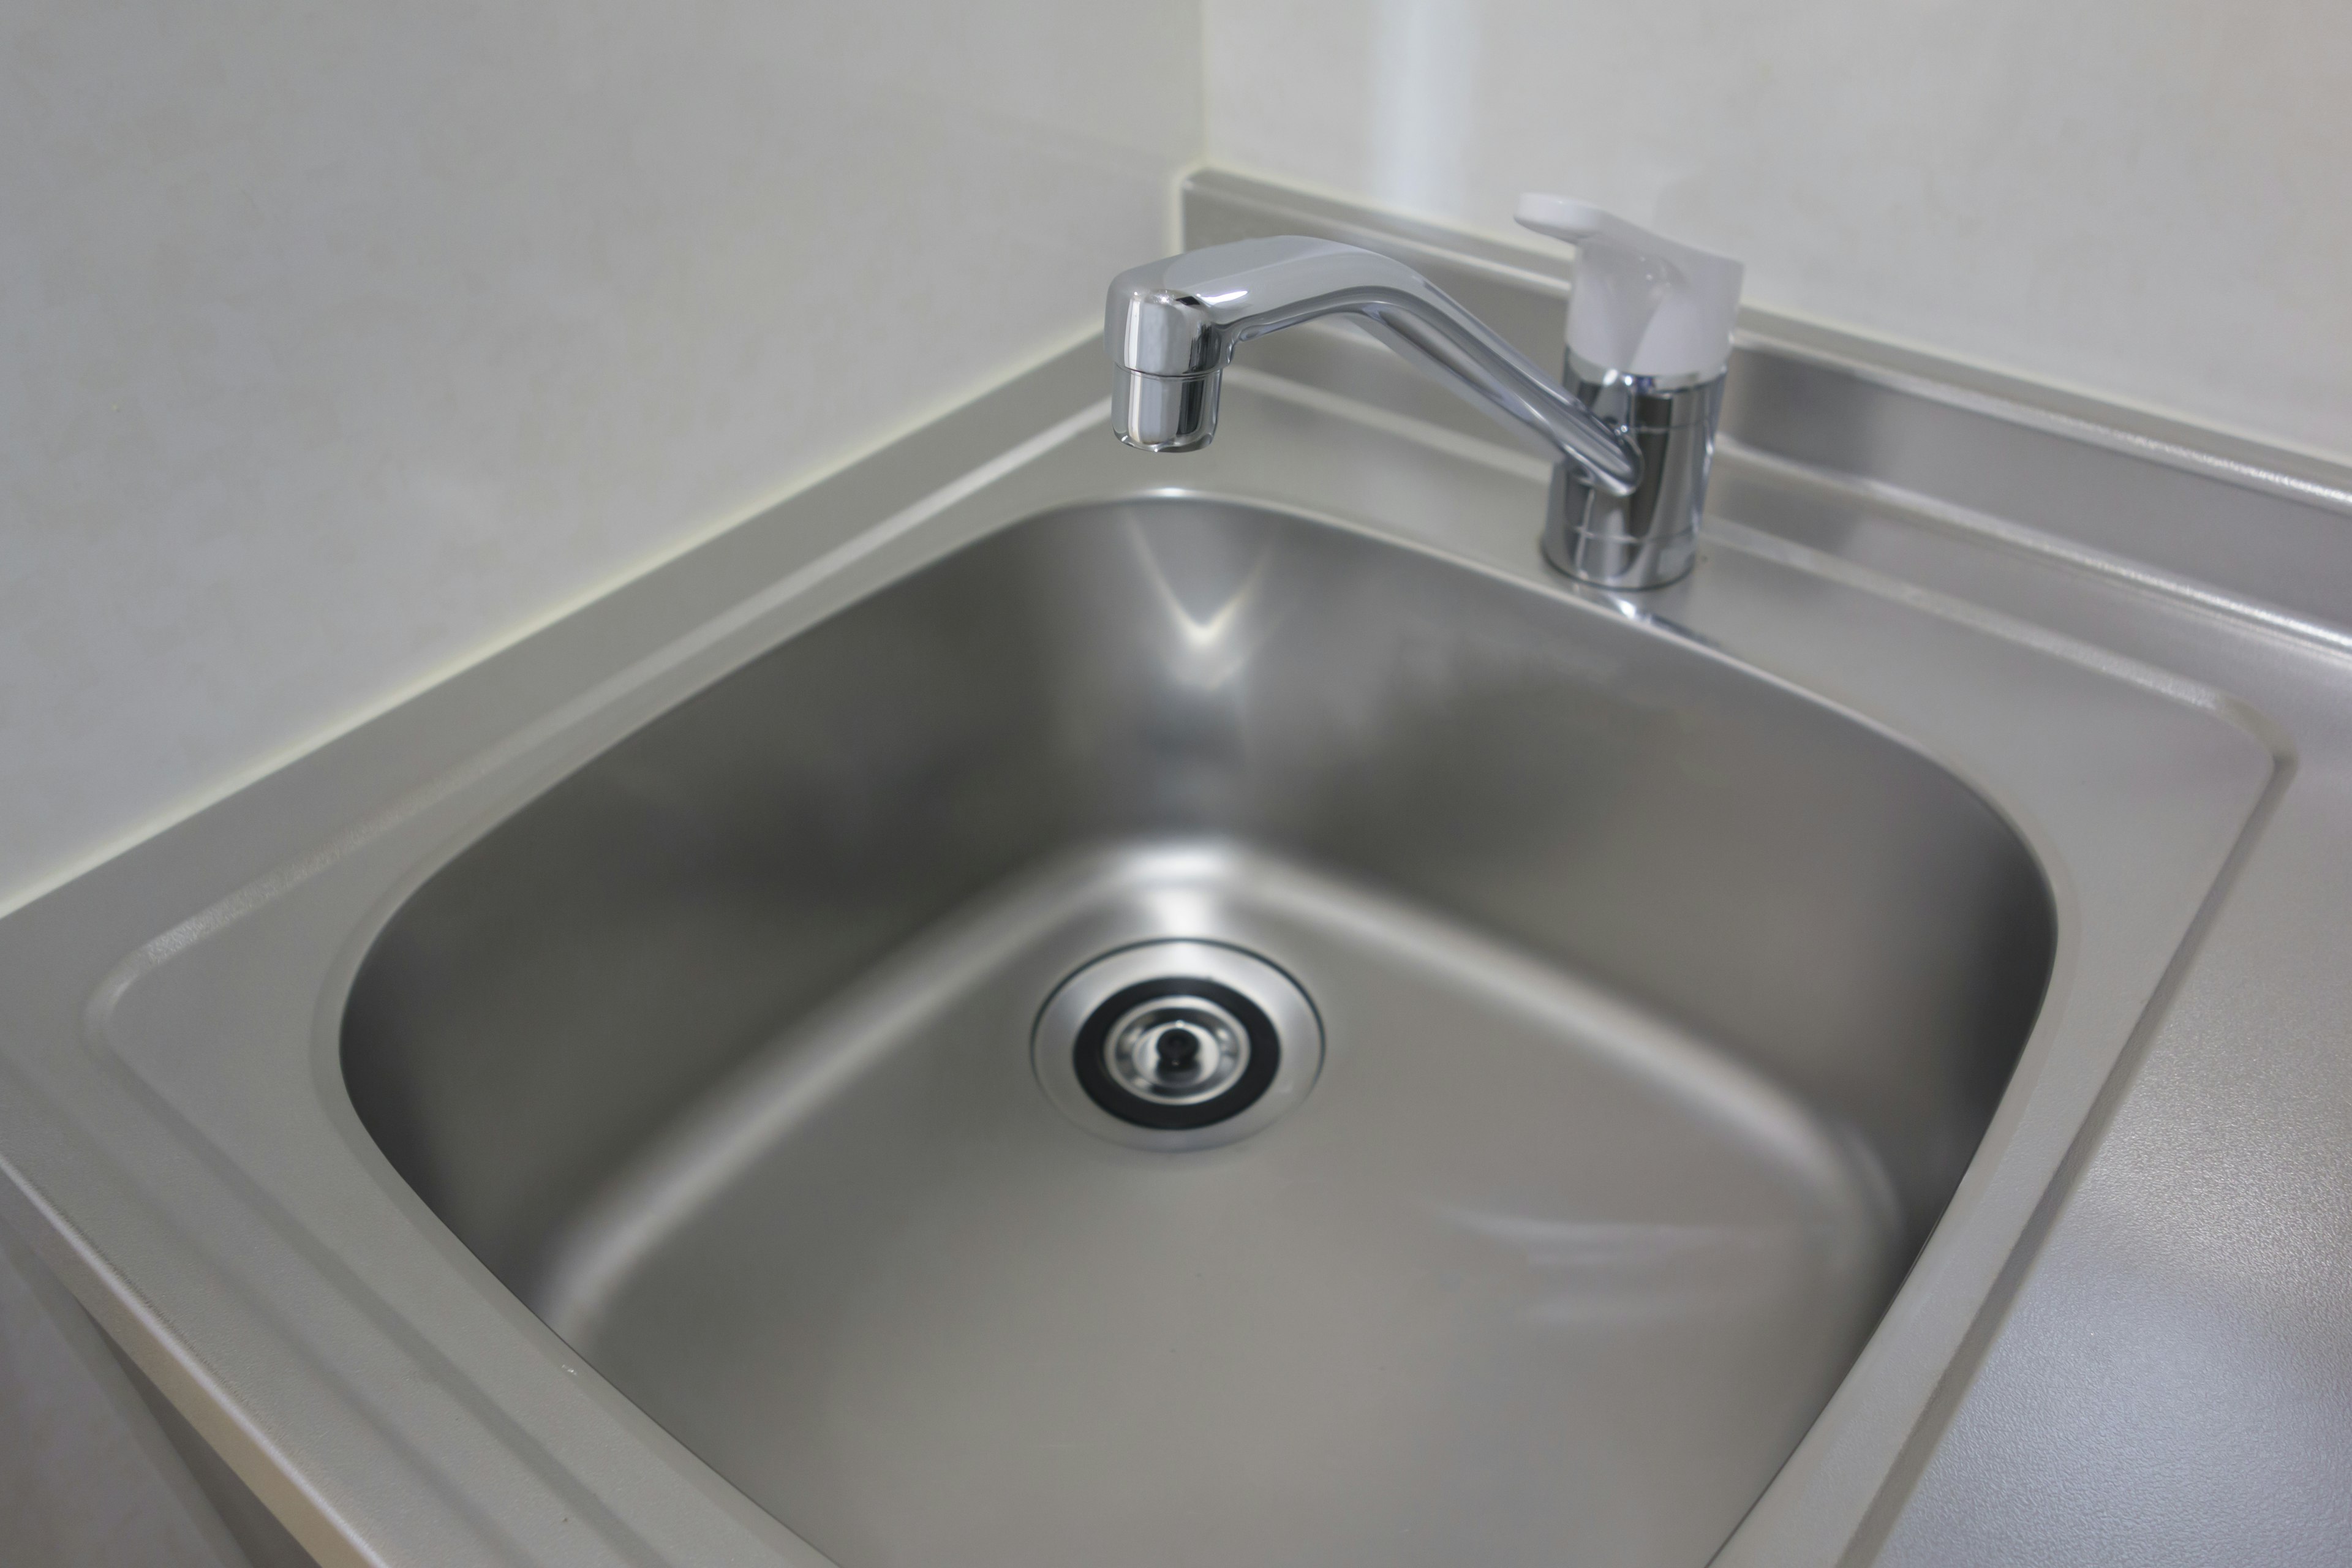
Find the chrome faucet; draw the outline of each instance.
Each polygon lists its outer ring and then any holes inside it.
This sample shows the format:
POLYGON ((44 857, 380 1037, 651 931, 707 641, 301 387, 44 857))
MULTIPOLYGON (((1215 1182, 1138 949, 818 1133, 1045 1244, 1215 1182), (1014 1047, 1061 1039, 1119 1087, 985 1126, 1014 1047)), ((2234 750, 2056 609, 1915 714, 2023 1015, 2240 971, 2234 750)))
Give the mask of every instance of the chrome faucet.
POLYGON ((1113 428, 1127 444, 1159 453, 1198 450, 1214 437, 1222 374, 1239 342, 1323 316, 1354 314, 1392 346, 1540 437, 1557 454, 1542 549, 1551 565, 1578 579, 1622 591, 1659 587, 1685 574, 1693 562, 1738 284, 1739 264, 1661 240, 1582 205, 1531 196, 1521 204, 1522 223, 1581 243, 1574 292, 1587 302, 1584 323, 1571 303, 1568 363, 1574 391, 1554 380, 1423 276, 1394 259, 1356 247, 1299 237, 1247 240, 1181 254, 1119 274, 1108 291, 1105 340, 1117 365, 1113 428), (1699 363, 1699 372, 1655 367, 1661 358, 1699 363), (1729 300, 1721 300, 1722 268, 1728 268, 1729 300), (1589 338, 1603 358, 1580 352, 1589 338))

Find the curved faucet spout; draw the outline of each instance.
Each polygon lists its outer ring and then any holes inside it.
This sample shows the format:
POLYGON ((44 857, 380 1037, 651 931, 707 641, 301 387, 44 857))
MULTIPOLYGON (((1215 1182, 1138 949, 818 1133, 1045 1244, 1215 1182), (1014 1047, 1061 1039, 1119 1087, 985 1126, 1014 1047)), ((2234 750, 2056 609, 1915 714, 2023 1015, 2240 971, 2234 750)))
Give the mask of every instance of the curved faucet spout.
POLYGON ((1321 316, 1348 312, 1369 319, 1390 342, 1467 391, 1496 415, 1537 433, 1595 487, 1616 498, 1632 495, 1643 479, 1643 458, 1634 443, 1416 271, 1378 253, 1334 242, 1289 237, 1238 242, 1184 253, 1121 273, 1109 287, 1106 316, 1106 343, 1118 367, 1113 421, 1122 441, 1152 451, 1189 451, 1205 446, 1214 434, 1221 374, 1239 342, 1321 316))

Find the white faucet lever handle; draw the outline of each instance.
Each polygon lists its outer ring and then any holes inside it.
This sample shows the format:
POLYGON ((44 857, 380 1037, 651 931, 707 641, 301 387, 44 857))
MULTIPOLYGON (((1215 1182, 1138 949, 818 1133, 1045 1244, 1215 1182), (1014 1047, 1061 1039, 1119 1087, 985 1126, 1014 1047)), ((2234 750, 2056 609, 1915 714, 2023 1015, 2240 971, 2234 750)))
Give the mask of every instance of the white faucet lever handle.
POLYGON ((1591 204, 1559 195, 1530 194, 1521 196, 1516 217, 1522 226, 1578 246, 1567 335, 1570 351, 1587 363, 1630 375, 1671 380, 1704 379, 1720 373, 1727 362, 1744 269, 1737 260, 1660 237, 1591 204))

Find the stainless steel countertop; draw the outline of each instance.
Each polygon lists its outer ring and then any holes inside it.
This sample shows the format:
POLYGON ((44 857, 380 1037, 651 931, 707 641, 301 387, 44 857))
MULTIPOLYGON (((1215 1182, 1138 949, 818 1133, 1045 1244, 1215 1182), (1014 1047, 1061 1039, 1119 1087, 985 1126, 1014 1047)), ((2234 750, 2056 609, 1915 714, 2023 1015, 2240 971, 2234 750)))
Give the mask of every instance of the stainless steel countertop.
MULTIPOLYGON (((1734 650, 1774 646, 1769 595, 1709 589, 1775 572, 2051 646, 2222 701, 2277 762, 2265 795, 1982 1310, 1962 1302, 1971 1325, 1857 1525, 1839 1454, 1801 1450, 1724 1562, 2293 1563, 2352 1557, 2352 493, 2328 467, 1751 317, 1710 507, 1710 565, 1649 607, 1734 650)), ((653 572, 0 921, 0 1202, 106 1329, 322 1562, 811 1562, 805 1549, 584 1370, 399 1187, 314 1055, 307 1081, 267 1037, 330 1037, 342 984, 257 998, 192 990, 142 1019, 136 1063, 110 1039, 120 998, 188 943, 256 943, 344 982, 387 902, 483 825, 695 686, 925 556, 1076 489, 1172 481, 1053 456, 1100 440, 1102 363, 1092 342, 653 572), (258 1137, 294 1104, 327 1105, 307 1144, 258 1137), (295 888, 348 889, 349 909, 309 900, 302 921, 272 926, 295 888), (318 1244, 333 1225, 382 1240, 363 1253, 318 1244), (227 1157, 229 1147, 277 1149, 278 1166, 227 1157), (243 1097, 219 1092, 240 1062, 254 1075, 243 1097)), ((1363 486, 1423 473, 1423 493, 1365 498, 1374 513, 1423 510, 1449 549, 1476 559, 1533 550, 1505 501, 1533 483, 1481 423, 1342 337, 1300 331, 1281 353, 1244 352, 1234 387, 1262 417, 1349 431, 1402 457, 1363 486)), ((1506 329, 1541 338, 1559 280, 1506 248, 1392 225, 1376 232, 1506 329)), ((1373 220, 1210 175, 1187 196, 1195 237, 1232 237, 1255 225, 1349 237, 1373 220)), ((1815 668, 1790 677, 1867 710, 1867 672, 1815 668)))

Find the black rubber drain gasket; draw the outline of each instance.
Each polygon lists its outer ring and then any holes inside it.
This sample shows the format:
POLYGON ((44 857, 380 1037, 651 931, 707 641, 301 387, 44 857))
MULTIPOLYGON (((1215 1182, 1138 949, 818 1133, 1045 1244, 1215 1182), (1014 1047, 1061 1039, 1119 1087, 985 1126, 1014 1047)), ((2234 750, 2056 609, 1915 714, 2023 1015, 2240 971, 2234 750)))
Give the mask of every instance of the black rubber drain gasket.
POLYGON ((1276 1029, 1264 1011, 1247 996, 1227 985, 1202 978, 1164 977, 1128 986, 1097 1006, 1077 1033, 1073 1060, 1078 1082, 1097 1105, 1110 1115, 1136 1125, 1157 1130, 1190 1130, 1213 1125, 1242 1113, 1261 1098, 1279 1069, 1280 1044, 1276 1029), (1211 1100, 1189 1104, 1163 1104, 1138 1096, 1114 1080, 1105 1063, 1105 1049, 1110 1027, 1142 1004, 1167 996, 1196 996, 1220 1005, 1244 1027, 1250 1048, 1250 1061, 1234 1083, 1211 1100))

